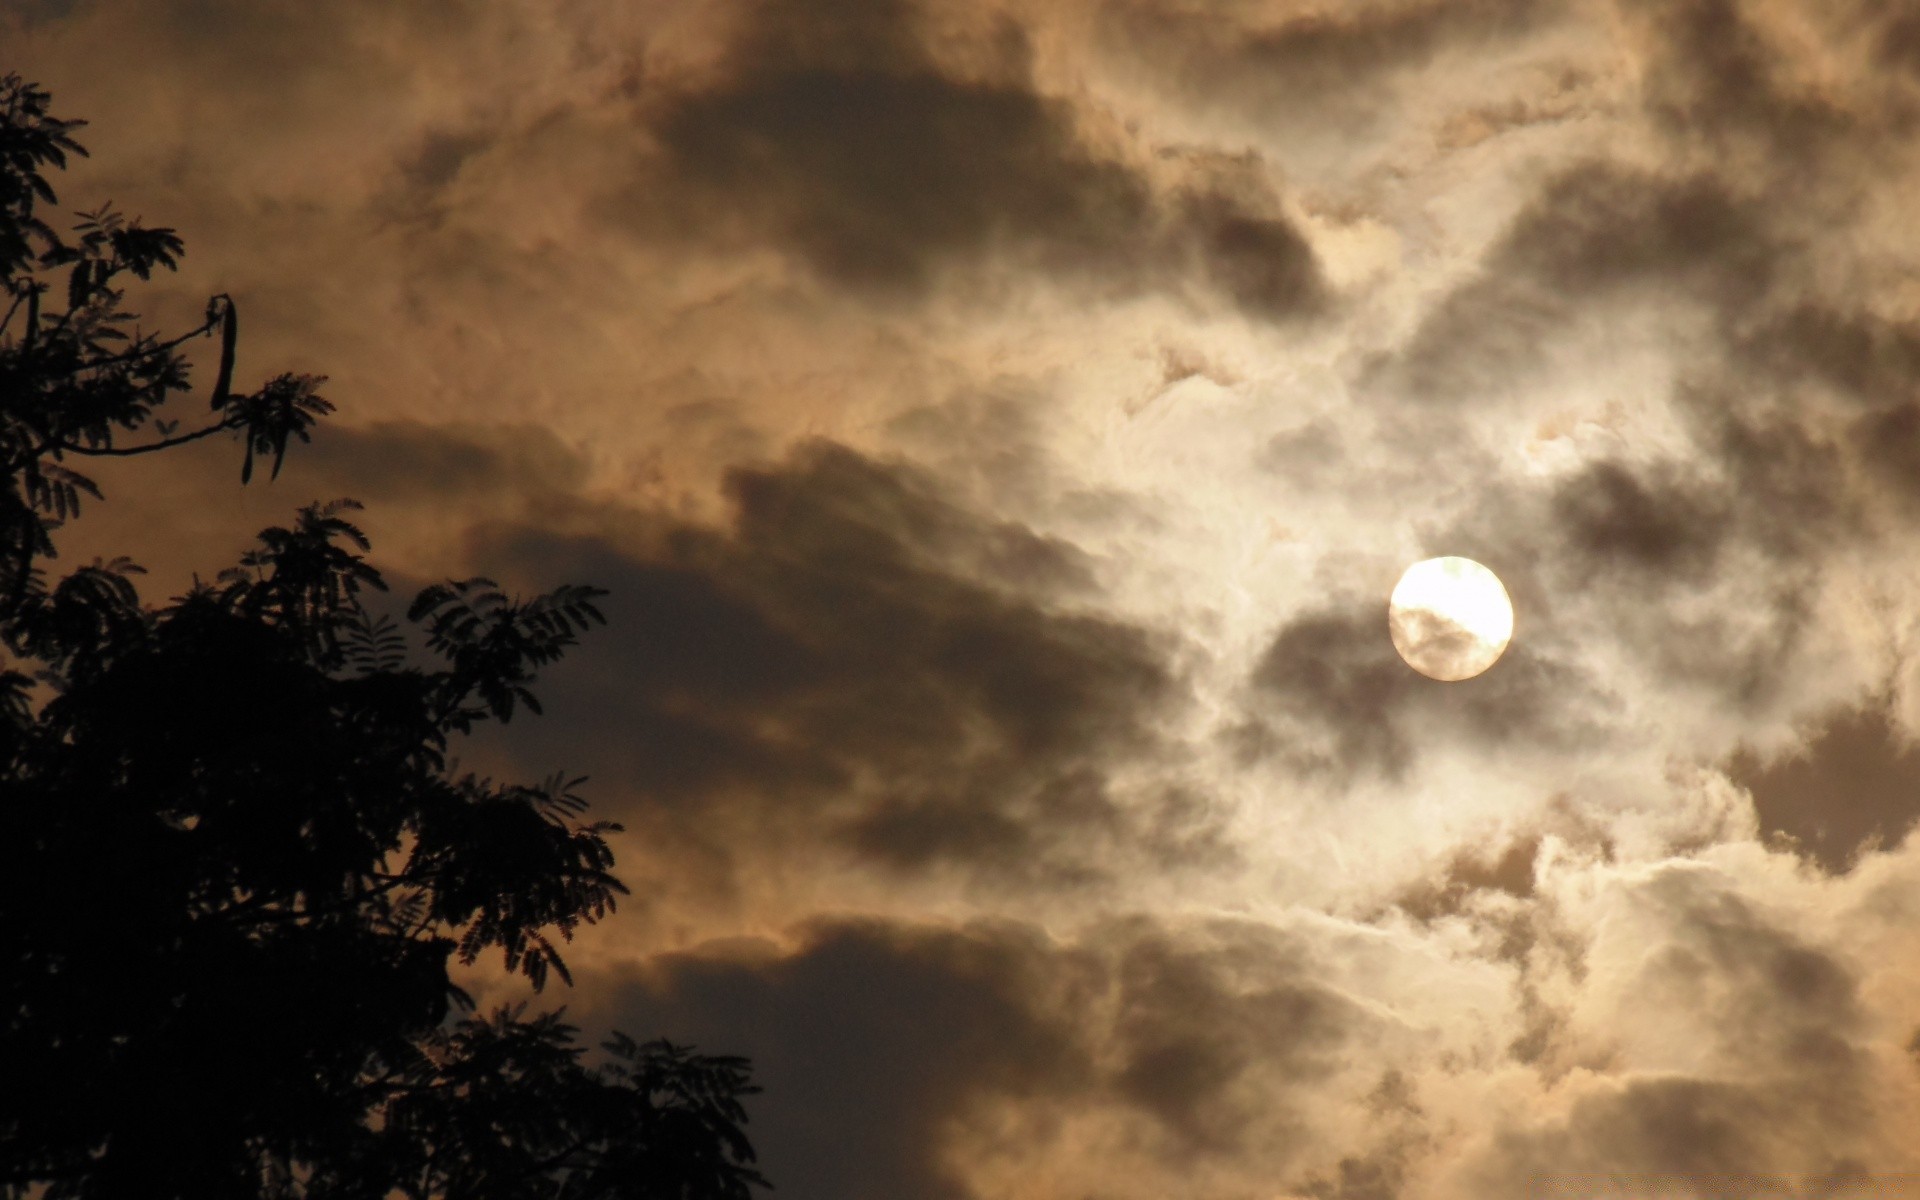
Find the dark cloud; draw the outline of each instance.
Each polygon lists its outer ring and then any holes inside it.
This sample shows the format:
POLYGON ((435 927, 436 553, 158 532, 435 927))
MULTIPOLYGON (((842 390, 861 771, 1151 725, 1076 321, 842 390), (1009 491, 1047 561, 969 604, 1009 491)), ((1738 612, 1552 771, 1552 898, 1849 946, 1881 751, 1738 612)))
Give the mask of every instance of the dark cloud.
POLYGON ((954 78, 927 56, 913 9, 902 0, 835 0, 822 4, 768 3, 753 10, 730 65, 731 78, 712 90, 675 97, 652 123, 675 172, 788 240, 821 273, 849 284, 923 287, 935 263, 1011 240, 1067 264, 1105 260, 1146 224, 1152 201, 1143 182, 1120 164, 1099 160, 1082 144, 1067 106, 1033 94, 1024 78, 1024 47, 1016 27, 1001 27, 986 79, 954 78))
POLYGON ((1361 6, 1293 14, 1265 21, 1244 5, 1111 0, 1101 8, 1100 30, 1109 50, 1139 61, 1185 95, 1203 103, 1227 104, 1264 120, 1363 123, 1379 115, 1389 97, 1383 89, 1397 78, 1428 66, 1447 50, 1474 50, 1530 31, 1561 6, 1541 0, 1461 0, 1361 6))
POLYGON ((1289 221, 1277 216, 1261 216, 1242 209, 1218 193, 1195 196, 1184 208, 1208 276, 1247 313, 1275 320, 1284 319, 1319 301, 1322 286, 1318 264, 1310 245, 1289 221))
POLYGON ((1287 430, 1273 436, 1255 455, 1254 462, 1261 469, 1280 476, 1294 486, 1304 488, 1330 488, 1337 485, 1352 467, 1345 439, 1334 421, 1323 418, 1297 428, 1287 430))
MULTIPOLYGON (((1396 655, 1386 634, 1384 611, 1377 614, 1350 608, 1310 613, 1297 618, 1279 630, 1261 657, 1252 678, 1256 701, 1271 699, 1285 714, 1331 735, 1331 753, 1322 763, 1350 771, 1370 768, 1396 775, 1407 766, 1413 750, 1391 717, 1415 684, 1405 678, 1413 673, 1396 655)), ((1260 742, 1242 742, 1248 750, 1280 749, 1269 741, 1278 736, 1257 711, 1246 733, 1262 733, 1260 742)))
POLYGON ((1852 117, 1819 91, 1791 83, 1791 48, 1776 42, 1738 0, 1625 0, 1620 7, 1644 21, 1651 55, 1643 81, 1646 109, 1679 137, 1704 140, 1727 150, 1732 139, 1744 139, 1762 146, 1766 154, 1805 170, 1811 160, 1838 148, 1856 124, 1852 117))
MULTIPOLYGON (((1738 706, 1776 699, 1810 633, 1826 553, 1859 542, 1867 529, 1856 479, 1862 439, 1837 435, 1815 405, 1796 406, 1727 375, 1711 386, 1680 386, 1671 399, 1685 441, 1655 457, 1597 456, 1567 470, 1483 487, 1474 503, 1427 535, 1427 542, 1504 566, 1503 577, 1527 623, 1522 641, 1556 657, 1576 658, 1578 641, 1603 635, 1665 679, 1707 685, 1738 706), (1699 596, 1725 595, 1725 603, 1701 605, 1699 596)), ((1900 444, 1887 438, 1872 453, 1887 454, 1900 444)))
POLYGON ((1920 78, 1920 13, 1914 13, 1898 3, 1885 3, 1877 7, 1888 16, 1879 31, 1875 47, 1877 61, 1884 65, 1920 78))
POLYGON ((1586 1097, 1577 1103, 1563 1128, 1531 1135, 1506 1133, 1500 1138, 1501 1186, 1552 1195, 1586 1195, 1652 1187, 1713 1200, 1732 1200, 1757 1194, 1792 1192, 1791 1181, 1764 1169, 1775 1158, 1773 1137, 1793 1116, 1787 1098, 1736 1084, 1713 1080, 1653 1077, 1630 1080, 1617 1090, 1586 1097))
POLYGON ((1669 580, 1697 577, 1711 568, 1729 527, 1723 498, 1696 481, 1696 469, 1671 464, 1637 473, 1611 461, 1592 462, 1556 488, 1552 503, 1555 526, 1568 551, 1594 570, 1635 570, 1669 580))
POLYGON ((11 9, 11 16, 29 30, 38 25, 49 24, 69 16, 79 0, 20 0, 11 9))
POLYGON ((1920 751, 1898 726, 1884 699, 1874 699, 1860 705, 1833 710, 1810 724, 1801 743, 1765 757, 1748 746, 1738 749, 1727 764, 1730 776, 1751 793, 1763 836, 1784 840, 1827 874, 1841 874, 1851 869, 1868 849, 1896 847, 1920 820, 1920 751))
POLYGON ((1124 1113, 1179 1162, 1250 1154, 1278 1166, 1305 1147, 1301 1106, 1318 1084, 1345 1068, 1345 1051, 1370 1019, 1351 999, 1315 980, 1313 963, 1292 937, 1258 923, 1227 919, 1170 924, 1146 918, 1120 918, 1066 943, 1026 924, 1002 920, 957 926, 872 919, 819 920, 797 931, 798 945, 722 944, 604 973, 588 989, 587 1021, 639 1028, 751 1055, 765 1092, 753 1102, 753 1133, 766 1170, 784 1196, 825 1200, 943 1200, 974 1195, 954 1158, 955 1141, 972 1123, 993 1129, 998 1150, 1013 1155, 1044 1150, 1062 1114, 1096 1107, 1124 1113))
POLYGON ((1477 106, 1449 117, 1438 132, 1440 146, 1449 150, 1465 149, 1515 130, 1554 124, 1585 115, 1592 104, 1587 94, 1597 80, 1591 72, 1576 67, 1564 67, 1552 72, 1552 88, 1545 96, 1536 98, 1514 98, 1477 106))
POLYGON ((1485 674, 1455 682, 1440 682, 1420 675, 1399 658, 1388 635, 1384 604, 1354 603, 1302 613, 1278 630, 1251 672, 1246 723, 1230 733, 1231 742, 1247 757, 1276 756, 1306 770, 1399 775, 1415 762, 1422 738, 1466 739, 1494 746, 1513 739, 1569 744, 1584 736, 1591 697, 1572 671, 1519 640, 1485 674))
POLYGON ((1204 805, 1171 790, 1141 809, 1114 793, 1114 773, 1165 751, 1156 723, 1185 693, 1166 665, 1167 645, 1128 624, 1074 610, 1090 586, 1092 565, 1074 546, 958 508, 925 474, 819 443, 776 465, 734 472, 728 485, 737 513, 730 531, 666 525, 635 539, 562 538, 516 527, 489 531, 486 557, 535 580, 583 579, 609 588, 608 617, 621 634, 555 669, 552 684, 569 698, 566 716, 525 730, 529 755, 584 764, 693 819, 743 808, 758 815, 760 834, 830 835, 877 861, 910 868, 951 862, 1006 876, 1087 878, 1110 853, 1180 857, 1211 851, 1204 805))
POLYGON ((1607 307, 1630 300, 1662 305, 1689 302, 1717 313, 1738 313, 1764 299, 1786 249, 1769 227, 1762 207, 1711 174, 1667 175, 1610 163, 1590 162, 1555 175, 1486 253, 1476 274, 1429 311, 1404 348, 1371 364, 1363 380, 1415 399, 1460 403, 1507 391, 1549 365, 1560 341, 1607 307))
POLYGON ((1665 936, 1631 948, 1635 995, 1654 996, 1701 1022, 1701 1054, 1724 1068, 1631 1075, 1581 1096, 1564 1119, 1498 1135, 1491 1172, 1509 1187, 1553 1185, 1555 1195, 1654 1187, 1729 1199, 1761 1192, 1791 1192, 1853 1171, 1844 1149, 1873 1119, 1864 1098, 1873 1060, 1854 1044, 1864 1030, 1857 982, 1845 963, 1777 926, 1751 904, 1726 891, 1710 873, 1669 867, 1649 880, 1636 906, 1660 913, 1665 936))
POLYGON ((1292 1088, 1308 1089, 1340 1068, 1342 1048, 1362 1020, 1350 1001, 1314 978, 1307 959, 1285 934, 1260 924, 1222 920, 1191 929, 1157 928, 1145 923, 1122 924, 1114 966, 1118 1019, 1112 1035, 1119 1065, 1114 1082, 1120 1098, 1154 1116, 1181 1154, 1204 1155, 1244 1152, 1250 1130, 1259 1129, 1262 1156, 1284 1156, 1290 1147, 1274 1142, 1276 1125, 1288 1134, 1292 1088))
POLYGON ((493 143, 491 132, 475 130, 435 129, 426 133, 401 163, 401 182, 412 192, 430 194, 444 187, 455 179, 467 163, 485 151, 493 143))
MULTIPOLYGON (((707 237, 724 228, 786 246, 827 280, 857 290, 892 296, 917 294, 994 259, 1127 290, 1173 286, 1193 274, 1257 317, 1284 320, 1319 308, 1325 291, 1312 250, 1267 192, 1260 208, 1220 193, 1168 194, 1143 171, 1096 146, 1072 104, 1036 91, 1026 32, 1003 18, 948 29, 908 0, 764 0, 747 8, 721 80, 656 98, 645 119, 665 158, 654 186, 683 202, 681 232, 707 237)), ((643 195, 632 202, 651 219, 660 198, 643 195)))
POLYGON ((1907 502, 1920 501, 1920 404, 1909 401, 1884 407, 1861 418, 1854 430, 1865 463, 1881 483, 1907 502))
POLYGON ((313 445, 294 464, 295 478, 365 500, 464 500, 479 494, 573 494, 585 483, 587 468, 584 458, 544 425, 493 426, 430 425, 404 420, 379 422, 365 427, 327 427, 317 434, 313 445))
POLYGON ((1543 999, 1537 971, 1546 963, 1571 964, 1578 971, 1586 948, 1556 917, 1551 900, 1541 898, 1538 873, 1542 851, 1551 837, 1561 850, 1613 863, 1618 849, 1608 827, 1608 815, 1561 793, 1515 828, 1469 837, 1437 866, 1395 893, 1369 918, 1378 922, 1398 912, 1426 927, 1450 919, 1467 922, 1484 948, 1494 958, 1520 967, 1516 996, 1523 1028, 1508 1049, 1519 1062, 1543 1064, 1560 1046, 1569 1014, 1543 999))
POLYGON ((864 921, 816 923, 795 951, 667 956, 595 982, 593 1019, 751 1056, 764 1094, 752 1103, 752 1134, 763 1167, 782 1195, 798 1200, 955 1200, 974 1195, 948 1149, 957 1124, 990 1103, 1086 1090, 1094 1073, 1083 1022, 1087 1000, 1099 990, 1099 972, 1030 927, 1001 922, 961 928, 864 921))
POLYGON ((1808 298, 1769 318, 1737 346, 1739 357, 1776 377, 1793 382, 1821 382, 1843 394, 1873 404, 1906 398, 1920 379, 1920 323, 1891 321, 1877 314, 1808 298))
POLYGON ((1423 882, 1396 897, 1396 906, 1417 920, 1427 921, 1464 912, 1478 893, 1496 893, 1523 900, 1533 896, 1535 888, 1535 865, 1542 842, 1540 834, 1519 837, 1501 847, 1476 847, 1458 852, 1437 879, 1423 882))
POLYGON ((1540 567, 1557 588, 1578 590, 1585 600, 1605 606, 1628 646, 1665 675, 1714 685, 1729 700, 1741 704, 1777 697, 1794 654, 1808 636, 1825 553, 1859 538, 1865 528, 1848 458, 1886 454, 1899 445, 1890 439, 1871 447, 1829 435, 1817 410, 1773 403, 1760 388, 1730 381, 1713 388, 1681 388, 1674 399, 1693 441, 1684 455, 1638 464, 1598 458, 1552 483, 1538 530, 1520 510, 1507 513, 1512 539, 1540 549, 1540 567), (1704 612, 1684 600, 1717 587, 1730 597, 1725 604, 1704 612))
POLYGON ((1721 466, 1727 481, 1724 495, 1711 503, 1725 505, 1741 537, 1781 564, 1802 561, 1815 546, 1832 546, 1853 535, 1861 516, 1857 499, 1850 494, 1846 448, 1820 428, 1818 416, 1799 418, 1789 404, 1773 410, 1748 409, 1724 396, 1682 396, 1682 404, 1693 404, 1700 456, 1721 466))
POLYGON ((1299 1193, 1317 1200, 1396 1200, 1404 1194, 1412 1172, 1434 1145, 1427 1123, 1427 1114, 1416 1098, 1416 1086, 1408 1074, 1396 1068, 1388 1068, 1366 1100, 1368 1127, 1361 1152, 1341 1157, 1331 1169, 1307 1174, 1297 1186, 1299 1193))
MULTIPOLYGON (((1683 397, 1708 452, 1722 458, 1734 469, 1740 505, 1753 517, 1820 535, 1864 530, 1858 505, 1864 497, 1850 495, 1849 464, 1859 464, 1870 494, 1893 501, 1903 521, 1920 492, 1920 410, 1912 398, 1920 384, 1920 325, 1888 319, 1868 308, 1805 300, 1756 324, 1752 333, 1729 338, 1738 375, 1720 388, 1683 397), (1758 398, 1739 403, 1728 394, 1737 387, 1758 398), (1757 411, 1772 396, 1778 396, 1771 412, 1757 411)), ((1789 539, 1776 548, 1799 550, 1806 546, 1789 539)))

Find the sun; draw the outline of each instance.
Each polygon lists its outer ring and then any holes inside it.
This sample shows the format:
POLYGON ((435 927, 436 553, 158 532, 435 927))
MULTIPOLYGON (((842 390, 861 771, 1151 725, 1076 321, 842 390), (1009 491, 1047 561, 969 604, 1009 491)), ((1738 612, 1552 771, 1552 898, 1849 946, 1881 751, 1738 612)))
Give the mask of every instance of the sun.
POLYGON ((1471 559, 1449 556, 1418 561, 1407 569, 1390 595, 1388 618, 1389 632, 1396 650, 1411 667, 1432 679, 1451 682, 1472 678, 1488 670, 1506 651, 1514 630, 1514 612, 1506 588, 1490 569, 1471 559))

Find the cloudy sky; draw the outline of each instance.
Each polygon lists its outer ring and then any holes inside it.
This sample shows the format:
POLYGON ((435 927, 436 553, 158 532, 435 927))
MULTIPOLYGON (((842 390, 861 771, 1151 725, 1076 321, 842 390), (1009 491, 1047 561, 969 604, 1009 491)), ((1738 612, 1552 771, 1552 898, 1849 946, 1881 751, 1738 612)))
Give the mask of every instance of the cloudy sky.
POLYGON ((767 1172, 790 1200, 1449 1200, 1592 1196, 1920 1197, 1920 586, 1920 16, 1907 0, 456 0, 398 5, 379 0, 13 0, 0 8, 6 58, 91 125, 62 201, 115 203, 186 237, 185 269, 138 298, 155 321, 191 324, 212 292, 238 300, 242 379, 314 370, 341 411, 273 486, 238 487, 238 448, 214 443, 119 470, 66 552, 131 552, 154 568, 154 595, 229 563, 252 532, 314 498, 357 497, 396 593, 451 574, 608 587, 611 624, 545 680, 548 715, 472 752, 503 771, 587 773, 635 896, 573 947, 575 1018, 752 1056, 764 1087, 751 1126, 767 1172), (1443 685, 1404 667, 1387 636, 1384 598, 1407 563, 1441 553, 1476 557, 1502 576, 1519 612, 1514 646, 1487 675, 1443 685))

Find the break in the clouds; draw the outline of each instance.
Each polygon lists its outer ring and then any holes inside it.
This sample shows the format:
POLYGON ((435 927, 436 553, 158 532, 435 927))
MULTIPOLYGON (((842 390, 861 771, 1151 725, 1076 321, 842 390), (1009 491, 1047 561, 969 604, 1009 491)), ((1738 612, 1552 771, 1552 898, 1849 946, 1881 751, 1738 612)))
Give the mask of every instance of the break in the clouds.
POLYGON ((1029 5, 872 0, 330 6, 82 0, 0 14, 8 57, 91 126, 63 202, 116 202, 186 236, 186 271, 137 300, 158 320, 228 291, 244 316, 242 373, 320 370, 341 415, 270 489, 236 490, 223 446, 105 474, 108 502, 62 533, 67 554, 134 553, 173 587, 311 497, 357 496, 396 584, 487 572, 525 590, 576 579, 610 588, 610 625, 544 678, 547 716, 471 750, 478 762, 589 773, 636 901, 576 943, 574 1016, 752 1055, 761 1070, 752 1130, 782 1195, 829 1198, 1272 1196, 1333 1200, 1920 1195, 1920 569, 1920 251, 1909 213, 1920 179, 1920 20, 1887 0, 1054 1, 1029 5), (1409 671, 1387 637, 1385 597, 1407 563, 1453 553, 1491 566, 1515 600, 1513 646, 1486 675, 1447 685, 1409 671))

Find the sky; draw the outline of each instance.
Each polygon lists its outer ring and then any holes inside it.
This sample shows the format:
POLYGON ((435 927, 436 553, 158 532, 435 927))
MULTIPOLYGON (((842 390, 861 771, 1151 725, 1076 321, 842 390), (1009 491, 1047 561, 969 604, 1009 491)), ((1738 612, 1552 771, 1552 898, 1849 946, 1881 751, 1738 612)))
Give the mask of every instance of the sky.
POLYGON ((567 581, 606 587, 608 624, 542 680, 547 713, 472 749, 474 763, 524 777, 583 773, 634 894, 568 950, 578 985, 544 994, 586 1028, 668 1036, 755 1060, 751 1136, 788 1200, 1531 1200, 1538 1197, 1920 1197, 1920 410, 1920 14, 1902 0, 468 0, 412 5, 369 0, 14 0, 0 7, 4 57, 89 125, 61 201, 114 204, 186 238, 184 268, 134 299, 155 326, 191 326, 213 292, 236 298, 242 381, 311 370, 340 411, 271 485, 238 486, 239 447, 215 441, 99 473, 109 496, 62 536, 66 557, 133 553, 160 598, 230 563, 254 532, 311 500, 354 496, 397 595, 447 576, 490 575, 527 594, 567 581), (1443 684, 1409 670, 1388 640, 1385 597, 1411 561, 1467 555, 1499 573, 1517 610, 1513 646, 1484 676, 1443 684))

